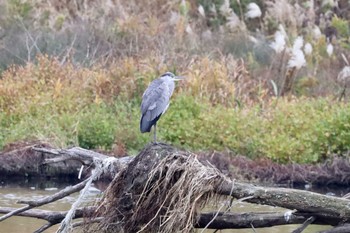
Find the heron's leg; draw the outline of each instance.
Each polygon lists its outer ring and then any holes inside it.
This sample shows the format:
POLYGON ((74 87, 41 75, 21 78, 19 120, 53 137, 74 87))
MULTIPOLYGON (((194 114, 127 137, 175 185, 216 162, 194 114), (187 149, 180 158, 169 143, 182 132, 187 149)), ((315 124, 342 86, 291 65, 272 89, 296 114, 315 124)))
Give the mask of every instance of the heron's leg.
POLYGON ((154 130, 153 128, 154 132, 154 143, 157 143, 156 130, 156 125, 157 123, 154 124, 154 130))

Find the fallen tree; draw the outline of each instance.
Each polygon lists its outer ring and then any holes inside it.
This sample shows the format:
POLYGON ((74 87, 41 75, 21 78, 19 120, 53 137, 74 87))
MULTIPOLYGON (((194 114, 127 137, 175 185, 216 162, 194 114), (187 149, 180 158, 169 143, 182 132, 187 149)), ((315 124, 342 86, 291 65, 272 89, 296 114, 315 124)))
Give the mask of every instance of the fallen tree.
POLYGON ((308 224, 321 224, 335 226, 334 233, 350 221, 350 200, 343 198, 323 195, 306 191, 282 188, 261 187, 239 182, 228 178, 208 162, 198 160, 197 155, 189 152, 180 150, 165 144, 154 144, 146 146, 135 158, 128 157, 120 158, 110 157, 80 148, 60 149, 37 147, 31 149, 41 153, 55 155, 44 161, 45 164, 71 160, 75 160, 92 168, 90 176, 79 184, 67 188, 43 200, 20 201, 26 206, 18 209, 0 207, 0 213, 6 214, 0 218, 0 222, 12 216, 17 215, 39 218, 47 220, 46 224, 35 232, 41 232, 56 224, 60 224, 59 232, 69 232, 73 227, 82 226, 86 232, 136 232, 140 231, 153 232, 188 232, 195 228, 204 228, 217 229, 263 227, 288 224, 303 224, 294 232, 301 232, 308 224), (110 174, 114 177, 104 194, 102 199, 96 205, 82 208, 80 204, 88 188, 92 182, 110 174), (43 211, 35 208, 80 190, 80 196, 68 212, 43 211), (252 213, 232 213, 235 204, 241 201, 282 207, 290 210, 282 212, 252 213), (200 209, 209 203, 216 203, 218 207, 217 212, 207 213, 202 213, 200 209), (83 222, 73 224, 72 219, 84 218, 83 222))

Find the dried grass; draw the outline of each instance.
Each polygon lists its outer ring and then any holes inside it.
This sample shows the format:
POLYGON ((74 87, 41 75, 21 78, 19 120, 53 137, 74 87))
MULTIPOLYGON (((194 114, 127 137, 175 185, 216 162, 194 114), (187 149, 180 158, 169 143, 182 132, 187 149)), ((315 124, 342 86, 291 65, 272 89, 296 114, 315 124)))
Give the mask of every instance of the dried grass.
POLYGON ((106 217, 93 231, 114 232, 189 232, 193 231, 196 220, 198 209, 204 206, 207 202, 213 198, 213 191, 220 184, 224 177, 217 169, 210 165, 206 165, 202 163, 197 159, 196 155, 177 151, 166 152, 165 154, 161 155, 154 154, 146 148, 146 151, 140 153, 124 172, 123 172, 112 182, 105 195, 99 208, 99 214, 106 217), (145 152, 159 158, 152 159, 151 165, 145 152), (152 162, 156 162, 153 167, 152 162))

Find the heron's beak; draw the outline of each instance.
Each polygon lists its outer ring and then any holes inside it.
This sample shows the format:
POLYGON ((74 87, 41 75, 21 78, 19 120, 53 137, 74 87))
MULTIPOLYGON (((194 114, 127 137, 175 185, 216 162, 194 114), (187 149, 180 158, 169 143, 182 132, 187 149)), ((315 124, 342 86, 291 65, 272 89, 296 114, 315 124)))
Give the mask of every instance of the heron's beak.
POLYGON ((183 76, 176 76, 172 79, 175 81, 179 81, 185 79, 185 77, 183 76))

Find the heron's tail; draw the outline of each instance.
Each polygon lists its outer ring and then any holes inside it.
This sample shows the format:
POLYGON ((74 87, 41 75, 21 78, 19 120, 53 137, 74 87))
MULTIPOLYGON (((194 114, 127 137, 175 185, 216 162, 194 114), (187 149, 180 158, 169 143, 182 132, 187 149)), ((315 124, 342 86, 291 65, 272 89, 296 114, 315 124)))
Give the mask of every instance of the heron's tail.
POLYGON ((145 115, 142 115, 140 122, 140 129, 141 133, 150 132, 152 127, 159 119, 162 114, 161 114, 154 119, 150 121, 146 120, 145 115))

